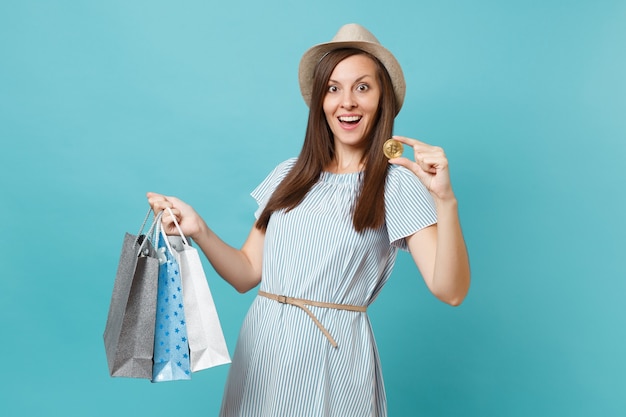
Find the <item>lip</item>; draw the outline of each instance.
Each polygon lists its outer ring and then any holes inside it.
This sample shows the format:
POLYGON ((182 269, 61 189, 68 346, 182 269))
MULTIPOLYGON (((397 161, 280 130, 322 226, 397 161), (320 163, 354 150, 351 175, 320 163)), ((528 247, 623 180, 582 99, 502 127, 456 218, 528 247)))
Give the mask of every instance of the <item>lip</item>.
POLYGON ((337 120, 340 127, 345 130, 352 130, 357 128, 360 124, 363 119, 363 116, 359 114, 343 114, 339 116, 337 116, 337 120), (358 122, 348 123, 350 122, 344 122, 340 119, 343 118, 349 118, 352 117, 357 117, 359 118, 358 122))

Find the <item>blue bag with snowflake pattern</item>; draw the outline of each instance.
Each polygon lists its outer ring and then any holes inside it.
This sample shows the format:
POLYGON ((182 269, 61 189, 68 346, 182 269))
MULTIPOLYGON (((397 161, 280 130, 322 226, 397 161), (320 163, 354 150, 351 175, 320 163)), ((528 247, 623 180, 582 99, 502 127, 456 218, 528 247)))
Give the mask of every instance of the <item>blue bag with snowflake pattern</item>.
POLYGON ((152 382, 191 379, 189 346, 184 312, 182 286, 179 265, 176 252, 172 250, 166 236, 162 230, 158 234, 158 245, 157 252, 159 263, 156 318, 155 325, 152 382))

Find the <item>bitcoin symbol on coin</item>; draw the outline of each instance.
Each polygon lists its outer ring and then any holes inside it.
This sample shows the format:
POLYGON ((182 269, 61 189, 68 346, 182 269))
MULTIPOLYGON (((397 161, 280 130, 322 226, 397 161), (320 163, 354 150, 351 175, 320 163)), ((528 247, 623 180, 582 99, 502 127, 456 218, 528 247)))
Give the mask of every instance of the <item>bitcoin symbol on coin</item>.
POLYGON ((383 146, 383 151, 386 157, 390 159, 395 158, 402 156, 403 150, 402 143, 394 139, 388 139, 383 146))

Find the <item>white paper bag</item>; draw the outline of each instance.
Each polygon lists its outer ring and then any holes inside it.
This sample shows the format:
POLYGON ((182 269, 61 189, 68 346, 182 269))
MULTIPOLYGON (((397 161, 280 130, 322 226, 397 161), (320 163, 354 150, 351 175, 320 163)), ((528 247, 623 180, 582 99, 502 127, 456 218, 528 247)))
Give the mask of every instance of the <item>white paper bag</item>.
POLYGON ((190 350, 191 368, 192 372, 224 364, 230 363, 231 361, 216 309, 204 271, 197 250, 190 246, 186 245, 185 250, 180 253, 180 265, 183 288, 183 301, 186 313, 188 335, 190 350))
POLYGON ((191 371, 193 372, 224 364, 230 363, 231 361, 217 312, 203 267, 197 250, 189 245, 177 224, 182 240, 171 239, 172 246, 178 254, 178 258, 182 282, 183 302, 186 319, 187 333, 190 351, 191 371))

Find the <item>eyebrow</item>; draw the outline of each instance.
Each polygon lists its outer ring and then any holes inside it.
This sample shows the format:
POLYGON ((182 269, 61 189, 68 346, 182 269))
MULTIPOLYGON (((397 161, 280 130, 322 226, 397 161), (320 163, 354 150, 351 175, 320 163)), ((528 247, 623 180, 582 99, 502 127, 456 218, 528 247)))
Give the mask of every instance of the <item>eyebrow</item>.
MULTIPOLYGON (((373 76, 369 74, 365 74, 356 79, 353 84, 355 84, 363 80, 364 78, 369 77, 373 77, 373 76)), ((339 83, 341 82, 331 79, 329 79, 329 83, 339 83)))

